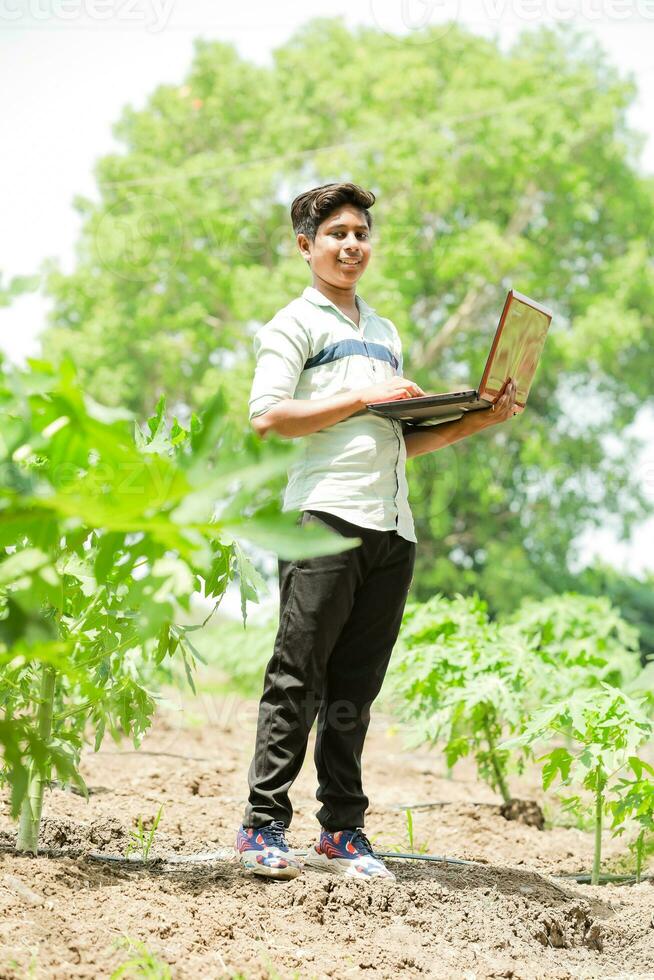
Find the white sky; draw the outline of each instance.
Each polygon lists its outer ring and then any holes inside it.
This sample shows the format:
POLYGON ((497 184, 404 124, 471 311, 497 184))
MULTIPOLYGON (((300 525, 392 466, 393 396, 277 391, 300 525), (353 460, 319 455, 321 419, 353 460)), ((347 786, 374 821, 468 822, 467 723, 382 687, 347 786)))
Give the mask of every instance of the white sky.
MULTIPOLYGON (((91 169, 96 158, 117 148, 110 130, 126 103, 140 107, 159 83, 181 83, 190 65, 194 37, 234 41, 241 54, 260 63, 302 23, 314 16, 343 15, 349 25, 366 23, 423 44, 420 26, 445 24, 453 18, 478 33, 499 38, 504 47, 522 30, 544 23, 574 24, 598 38, 620 70, 636 73, 640 94, 630 119, 648 138, 642 161, 643 170, 654 174, 654 0, 409 0, 303 1, 244 0, 228 6, 214 0, 0 0, 0 119, 4 136, 0 165, 0 271, 5 282, 14 275, 35 272, 45 257, 57 257, 65 271, 73 268, 73 247, 80 225, 71 205, 74 194, 96 197, 91 169)), ((8 310, 0 310, 0 347, 17 363, 38 350, 36 339, 44 323, 48 305, 39 296, 21 298, 8 310)), ((596 550, 637 572, 654 564, 654 519, 640 530, 632 546, 618 546, 610 531, 587 542, 587 556, 596 550)), ((654 503, 654 447, 638 465, 654 503)))

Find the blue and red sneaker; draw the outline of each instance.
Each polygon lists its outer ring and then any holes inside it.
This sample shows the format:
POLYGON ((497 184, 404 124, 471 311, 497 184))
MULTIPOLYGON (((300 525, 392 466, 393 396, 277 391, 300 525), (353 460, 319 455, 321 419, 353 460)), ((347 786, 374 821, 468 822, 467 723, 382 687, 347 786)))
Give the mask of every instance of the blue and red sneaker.
POLYGON ((274 821, 261 827, 253 828, 240 827, 237 833, 235 848, 238 858, 245 868, 255 874, 282 880, 293 879, 302 872, 302 863, 288 847, 285 836, 286 827, 282 821, 274 821))
POLYGON ((355 878, 370 878, 375 877, 395 879, 395 876, 374 853, 371 844, 361 828, 330 832, 322 829, 318 843, 311 846, 305 858, 305 866, 355 878))

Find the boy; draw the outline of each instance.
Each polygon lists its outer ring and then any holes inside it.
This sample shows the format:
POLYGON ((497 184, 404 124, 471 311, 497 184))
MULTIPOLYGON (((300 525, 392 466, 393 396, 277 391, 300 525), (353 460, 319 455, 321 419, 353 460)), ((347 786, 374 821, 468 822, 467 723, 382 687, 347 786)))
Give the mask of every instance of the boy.
POLYGON ((373 194, 352 183, 332 183, 306 191, 294 200, 290 213, 298 247, 311 270, 313 284, 258 331, 254 343, 257 361, 250 399, 250 421, 262 439, 270 430, 286 438, 304 437, 305 454, 291 469, 282 509, 303 511, 299 523, 316 522, 363 543, 342 553, 294 561, 279 560, 280 602, 279 626, 272 658, 267 666, 258 718, 255 752, 248 774, 250 793, 242 825, 237 832, 236 850, 246 869, 272 878, 291 879, 302 871, 302 861, 289 849, 285 836, 293 812, 288 793, 304 761, 310 729, 318 714, 315 754, 321 832, 304 863, 335 873, 360 878, 395 877, 374 852, 363 830, 368 801, 361 783, 361 755, 370 718, 370 707, 379 692, 399 630, 415 562, 416 540, 405 474, 405 458, 436 450, 512 416, 516 389, 511 381, 492 412, 478 412, 431 429, 403 433, 402 423, 366 412, 368 404, 425 394, 417 384, 403 377, 401 341, 392 321, 381 317, 356 294, 356 285, 370 261, 373 194))

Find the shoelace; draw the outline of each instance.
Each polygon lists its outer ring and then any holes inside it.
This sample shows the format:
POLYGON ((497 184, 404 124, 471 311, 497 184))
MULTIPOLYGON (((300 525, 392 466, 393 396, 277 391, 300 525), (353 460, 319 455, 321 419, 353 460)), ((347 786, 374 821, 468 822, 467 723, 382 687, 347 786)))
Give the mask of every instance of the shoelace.
POLYGON ((370 842, 362 829, 358 828, 352 833, 350 840, 360 851, 362 851, 367 854, 374 856, 374 852, 370 842))
POLYGON ((285 836, 286 829, 284 823, 277 820, 259 829, 263 832, 265 832, 265 836, 268 842, 275 846, 287 848, 287 844, 285 836))

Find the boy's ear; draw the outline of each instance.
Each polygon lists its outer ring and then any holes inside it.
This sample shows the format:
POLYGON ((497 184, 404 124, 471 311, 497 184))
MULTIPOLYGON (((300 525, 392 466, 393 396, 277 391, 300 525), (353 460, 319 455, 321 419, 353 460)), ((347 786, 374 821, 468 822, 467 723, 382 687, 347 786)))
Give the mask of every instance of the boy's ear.
POLYGON ((296 239, 297 245, 305 261, 310 262, 310 251, 308 238, 303 233, 298 234, 296 239))

